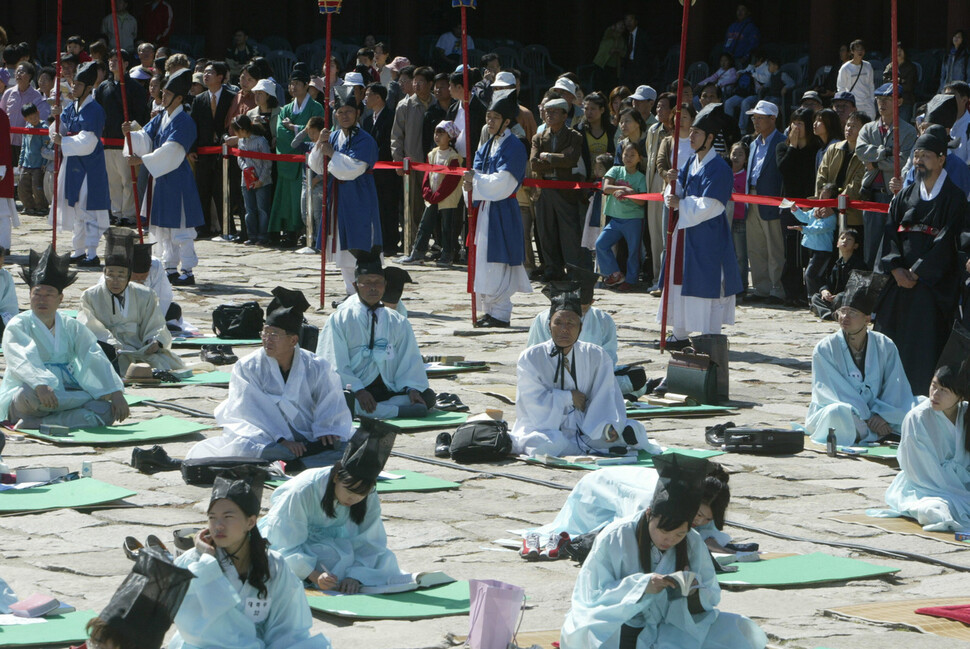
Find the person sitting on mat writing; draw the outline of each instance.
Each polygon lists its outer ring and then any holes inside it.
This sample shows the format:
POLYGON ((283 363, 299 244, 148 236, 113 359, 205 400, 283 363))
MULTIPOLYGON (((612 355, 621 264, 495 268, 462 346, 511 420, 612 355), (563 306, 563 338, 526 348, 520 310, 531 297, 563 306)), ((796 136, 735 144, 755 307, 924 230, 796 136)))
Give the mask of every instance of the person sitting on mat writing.
POLYGON ((296 576, 324 590, 337 590, 344 593, 355 593, 363 586, 383 586, 410 582, 414 577, 401 571, 394 554, 387 546, 387 536, 382 522, 380 501, 375 490, 376 483, 393 447, 395 434, 390 427, 366 416, 347 446, 342 459, 332 466, 306 471, 286 482, 273 492, 270 511, 259 523, 259 530, 280 553, 296 576))
POLYGON ((214 482, 208 507, 208 526, 195 535, 195 547, 176 558, 175 564, 191 571, 194 576, 174 622, 178 631, 167 649, 199 649, 217 647, 240 649, 330 649, 330 641, 321 634, 311 635, 312 618, 304 590, 280 553, 271 549, 257 526, 265 472, 257 467, 243 466, 221 472, 214 482))
POLYGON ((199 442, 189 452, 186 459, 209 457, 256 457, 272 461, 282 460, 288 463, 288 470, 292 470, 297 460, 305 467, 330 465, 339 455, 340 446, 352 433, 352 422, 341 385, 341 379, 327 360, 299 347, 299 335, 309 304, 302 292, 276 286, 261 336, 262 348, 234 365, 230 379, 228 397, 215 411, 216 422, 224 427, 224 435, 199 442))
POLYGON ((136 362, 148 363, 153 369, 170 370, 184 367, 183 361, 171 351, 172 338, 160 309, 157 297, 152 289, 130 281, 135 237, 129 228, 109 228, 105 235, 105 265, 101 281, 83 292, 78 320, 94 333, 109 359, 116 362, 120 374, 124 375, 129 365, 136 362))
MULTIPOLYGON (((409 273, 401 268, 390 266, 383 269, 386 283, 384 293, 381 300, 385 307, 397 312, 406 318, 408 317, 408 310, 402 299, 405 284, 414 283, 409 273)), ((341 309, 354 305, 360 305, 359 294, 355 293, 348 296, 338 304, 337 309, 341 309)))
POLYGON ((834 430, 838 445, 848 446, 860 442, 874 441, 898 433, 904 417, 914 404, 914 398, 896 347, 887 336, 868 330, 871 317, 888 276, 857 271, 853 271, 844 290, 833 305, 841 330, 827 336, 816 345, 812 359, 813 378, 811 403, 809 407, 805 427, 812 440, 825 444, 830 430, 834 430))
POLYGON ((340 375, 341 385, 349 386, 348 402, 353 402, 353 414, 379 419, 390 419, 398 417, 424 418, 437 399, 429 387, 425 366, 409 321, 396 311, 386 308, 381 300, 387 286, 385 270, 382 266, 379 247, 370 251, 352 250, 356 258, 355 287, 360 302, 335 310, 321 331, 316 352, 332 364, 340 375))
POLYGON ((23 267, 22 275, 30 290, 30 310, 19 314, 9 321, 3 335, 3 349, 6 367, 0 389, 0 416, 20 428, 37 429, 44 423, 74 428, 103 426, 127 419, 129 408, 124 398, 122 381, 101 349, 94 334, 74 318, 63 317, 56 311, 63 299, 63 290, 76 280, 76 272, 69 271, 70 255, 56 255, 51 246, 41 254, 31 249, 27 266, 23 267))
POLYGON ((627 417, 624 400, 613 374, 613 360, 602 348, 579 340, 583 325, 579 293, 563 293, 554 297, 549 312, 551 340, 529 348, 520 354, 517 367, 516 421, 511 432, 514 454, 562 456, 589 453, 606 454, 613 451, 625 453, 628 448, 644 449, 654 453, 660 453, 660 447, 649 440, 643 424, 627 417))

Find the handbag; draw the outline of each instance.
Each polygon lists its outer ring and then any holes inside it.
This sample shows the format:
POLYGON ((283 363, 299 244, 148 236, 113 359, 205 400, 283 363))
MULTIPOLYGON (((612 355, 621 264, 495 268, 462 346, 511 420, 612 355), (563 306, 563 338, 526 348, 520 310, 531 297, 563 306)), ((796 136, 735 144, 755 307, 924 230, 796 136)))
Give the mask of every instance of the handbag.
POLYGON ((668 363, 666 377, 666 387, 668 393, 683 394, 702 404, 715 404, 719 402, 717 392, 717 366, 708 354, 698 354, 693 347, 687 347, 680 351, 671 353, 671 357, 668 363))
POLYGON ((761 455, 789 455, 796 454, 804 450, 804 444, 805 434, 801 431, 782 429, 735 427, 732 421, 726 424, 713 426, 706 429, 706 438, 709 444, 720 447, 723 451, 761 455))
POLYGON ((263 310, 254 300, 240 305, 228 304, 219 305, 214 311, 212 316, 213 322, 212 327, 213 331, 219 338, 230 339, 255 339, 260 337, 264 323, 263 310))
POLYGON ((505 458, 512 451, 512 441, 508 431, 508 424, 503 421, 488 420, 465 423, 458 427, 452 437, 450 448, 450 455, 453 460, 460 463, 490 462, 505 458))
POLYGON ((270 462, 265 459, 241 457, 206 457, 183 460, 181 467, 182 477, 186 484, 201 486, 211 486, 214 482, 215 478, 220 471, 231 468, 246 465, 269 467, 270 462))
POLYGON ((514 638, 517 631, 518 622, 525 599, 525 591, 520 587, 495 580, 474 580, 469 580, 470 609, 469 618, 469 632, 466 642, 471 649, 507 649, 514 638))
POLYGON ((716 391, 717 397, 722 403, 729 400, 729 345, 728 336, 721 334, 706 334, 690 337, 691 346, 700 353, 709 355, 716 367, 716 391))
POLYGON ((250 166, 245 168, 242 173, 243 180, 247 189, 250 190, 255 189, 256 184, 259 180, 256 172, 255 167, 250 166))

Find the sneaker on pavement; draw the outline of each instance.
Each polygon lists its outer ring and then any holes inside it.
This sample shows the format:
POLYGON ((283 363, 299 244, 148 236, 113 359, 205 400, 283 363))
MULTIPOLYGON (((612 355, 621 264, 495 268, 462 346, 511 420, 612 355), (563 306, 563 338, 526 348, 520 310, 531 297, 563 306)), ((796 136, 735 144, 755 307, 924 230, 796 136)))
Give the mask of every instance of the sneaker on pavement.
POLYGON ((604 284, 607 286, 614 286, 619 284, 623 282, 625 278, 623 274, 619 271, 613 273, 604 280, 604 284))
POLYGON ((523 539, 523 545, 519 555, 524 558, 531 561, 539 560, 540 552, 540 535, 536 532, 529 532, 523 539))
POLYGON ((562 532, 558 534, 550 534, 545 543, 540 553, 540 559, 545 560, 556 560, 560 558, 562 550, 570 539, 568 532, 562 532))

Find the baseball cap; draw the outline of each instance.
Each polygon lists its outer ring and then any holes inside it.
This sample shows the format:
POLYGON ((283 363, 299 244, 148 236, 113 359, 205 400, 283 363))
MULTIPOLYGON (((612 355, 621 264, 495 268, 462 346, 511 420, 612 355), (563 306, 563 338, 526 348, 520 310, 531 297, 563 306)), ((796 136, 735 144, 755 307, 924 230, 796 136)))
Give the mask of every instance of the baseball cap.
POLYGON ((649 101, 656 100, 657 96, 657 92, 650 85, 642 85, 637 87, 635 93, 630 96, 631 99, 642 101, 649 101))
POLYGON ((778 107, 772 102, 764 100, 759 100, 756 105, 755 108, 747 111, 746 114, 749 115, 778 116, 778 107))
POLYGON ((844 91, 840 91, 835 94, 832 102, 842 100, 851 102, 854 105, 856 105, 856 100, 854 94, 850 92, 844 91))

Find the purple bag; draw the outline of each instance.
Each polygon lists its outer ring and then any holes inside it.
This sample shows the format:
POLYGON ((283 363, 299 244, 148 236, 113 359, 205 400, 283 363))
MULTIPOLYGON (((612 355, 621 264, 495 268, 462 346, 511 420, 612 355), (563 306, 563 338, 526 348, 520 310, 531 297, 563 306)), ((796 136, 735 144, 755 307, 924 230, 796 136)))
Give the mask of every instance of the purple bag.
POLYGON ((507 649, 515 636, 520 615, 525 599, 524 589, 520 587, 495 580, 469 580, 470 600, 470 628, 467 643, 471 649, 507 649))

